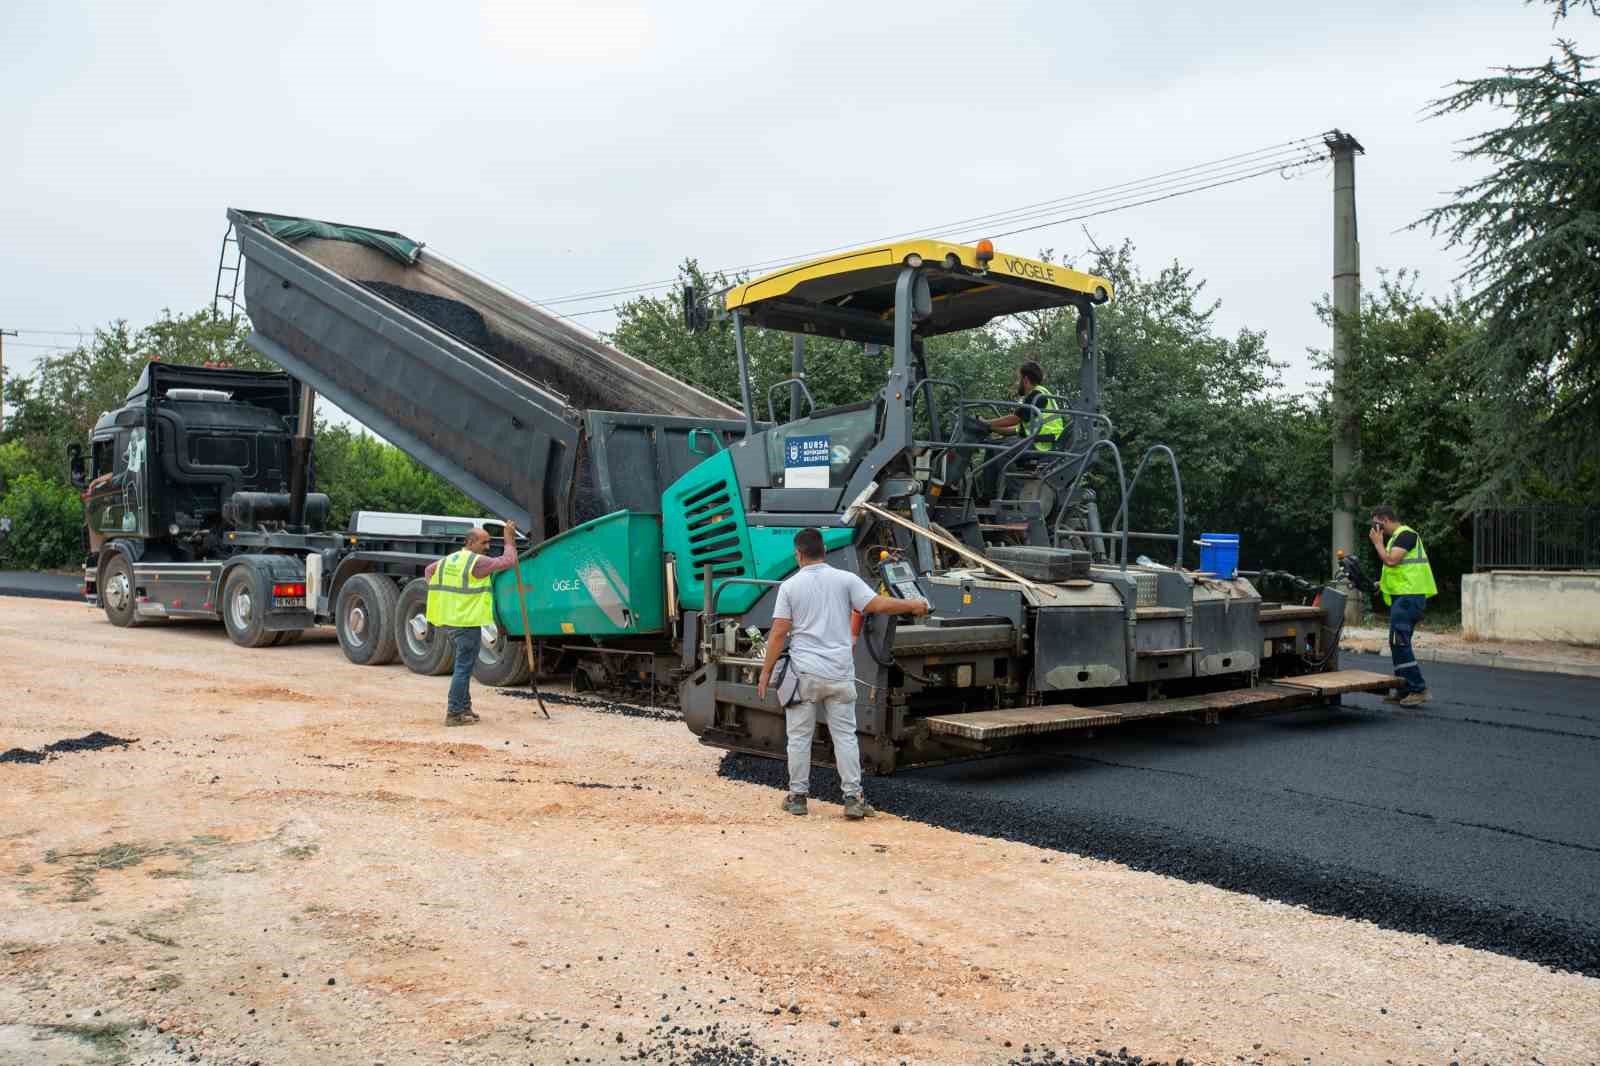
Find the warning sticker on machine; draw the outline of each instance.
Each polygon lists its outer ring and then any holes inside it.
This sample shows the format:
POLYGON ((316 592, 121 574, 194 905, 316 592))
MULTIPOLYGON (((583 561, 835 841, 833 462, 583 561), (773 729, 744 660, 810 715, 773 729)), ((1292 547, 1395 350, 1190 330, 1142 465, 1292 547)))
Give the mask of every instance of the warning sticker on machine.
POLYGON ((830 438, 826 435, 785 438, 785 486, 791 488, 825 488, 829 487, 830 438))

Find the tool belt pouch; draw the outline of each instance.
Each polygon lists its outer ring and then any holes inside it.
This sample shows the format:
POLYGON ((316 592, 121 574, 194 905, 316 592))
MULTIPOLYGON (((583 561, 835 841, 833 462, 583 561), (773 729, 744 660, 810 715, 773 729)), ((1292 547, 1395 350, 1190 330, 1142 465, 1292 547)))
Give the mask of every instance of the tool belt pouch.
POLYGON ((771 682, 780 707, 786 709, 800 702, 800 672, 794 668, 788 653, 779 656, 774 666, 771 682))

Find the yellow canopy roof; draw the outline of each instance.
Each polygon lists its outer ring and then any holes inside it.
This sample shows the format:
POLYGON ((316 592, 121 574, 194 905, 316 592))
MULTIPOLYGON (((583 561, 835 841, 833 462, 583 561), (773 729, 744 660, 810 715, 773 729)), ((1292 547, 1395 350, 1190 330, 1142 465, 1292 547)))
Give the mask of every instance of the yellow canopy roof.
POLYGON ((1039 260, 997 251, 986 264, 979 261, 977 247, 926 239, 883 243, 780 269, 727 290, 723 300, 726 310, 744 313, 756 324, 789 331, 867 341, 884 341, 892 331, 895 282, 903 265, 922 265, 932 293, 933 316, 915 326, 917 335, 928 336, 974 328, 1005 314, 1109 299, 1114 289, 1110 280, 1039 260))

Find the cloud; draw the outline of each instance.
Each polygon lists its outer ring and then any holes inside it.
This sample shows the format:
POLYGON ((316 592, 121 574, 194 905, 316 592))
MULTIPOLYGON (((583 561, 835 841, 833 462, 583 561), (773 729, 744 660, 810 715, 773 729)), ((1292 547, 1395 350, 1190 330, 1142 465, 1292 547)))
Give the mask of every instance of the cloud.
POLYGON ((485 40, 492 46, 522 58, 553 63, 622 63, 636 58, 654 39, 652 19, 644 8, 631 4, 570 0, 484 0, 481 11, 485 40))

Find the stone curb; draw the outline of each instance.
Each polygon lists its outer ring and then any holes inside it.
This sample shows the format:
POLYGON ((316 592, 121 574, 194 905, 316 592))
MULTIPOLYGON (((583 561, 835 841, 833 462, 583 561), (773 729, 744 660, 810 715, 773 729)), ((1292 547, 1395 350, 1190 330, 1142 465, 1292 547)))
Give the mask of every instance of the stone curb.
MULTIPOLYGON (((1435 648, 1413 645, 1414 655, 1419 662, 1434 662, 1542 673, 1550 673, 1600 679, 1600 664, 1555 660, 1536 659, 1495 652, 1435 648)), ((1367 648, 1341 644, 1341 651, 1352 653, 1373 653, 1367 648)))

